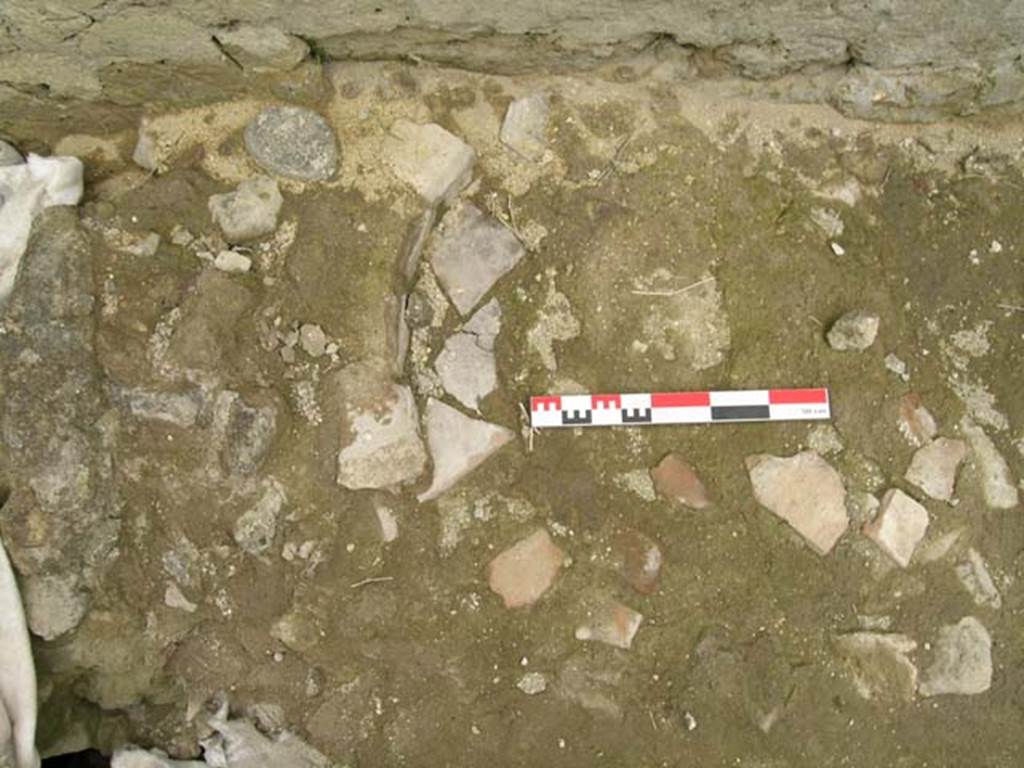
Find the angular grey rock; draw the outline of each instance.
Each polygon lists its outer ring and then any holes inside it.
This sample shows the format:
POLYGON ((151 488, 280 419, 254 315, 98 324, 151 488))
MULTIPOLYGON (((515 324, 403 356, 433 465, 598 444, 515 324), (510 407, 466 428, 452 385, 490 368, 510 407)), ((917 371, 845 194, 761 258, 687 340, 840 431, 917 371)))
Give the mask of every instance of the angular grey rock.
POLYGON ((244 138, 246 148, 259 165, 271 173, 306 181, 324 181, 334 176, 339 160, 339 150, 334 132, 322 116, 308 109, 291 106, 276 106, 264 109, 245 127, 244 138))
POLYGON ((0 167, 20 164, 24 163, 24 159, 17 149, 7 142, 0 140, 0 167))
POLYGON ((283 200, 275 180, 264 176, 259 176, 240 183, 235 191, 211 196, 208 205, 213 220, 219 226, 228 242, 237 243, 258 238, 273 233, 277 226, 277 219, 283 200))
POLYGON ((430 263, 449 297, 463 316, 467 315, 502 276, 515 267, 525 254, 525 249, 513 233, 492 217, 486 216, 472 204, 464 203, 449 210, 443 218, 438 231, 428 246, 430 263))
POLYGON ((905 479, 925 492, 931 498, 947 502, 952 501, 957 473, 961 463, 967 454, 967 447, 964 441, 940 437, 917 450, 905 475, 905 479))
POLYGON ((273 544, 277 529, 278 520, 286 498, 283 489, 275 479, 270 478, 263 483, 262 495, 255 505, 236 520, 233 531, 233 536, 237 544, 247 553, 253 555, 260 555, 267 551, 273 544))
POLYGON ((146 420, 160 421, 183 428, 189 428, 195 424, 203 404, 202 396, 198 390, 183 392, 164 392, 139 389, 113 389, 111 398, 127 409, 133 417, 146 420))
MULTIPOLYGON (((3 318, 8 328, 19 328, 17 333, 0 334, 0 392, 0 436, 5 448, 10 497, 0 510, 0 528, 9 557, 18 571, 24 593, 33 596, 29 601, 30 614, 72 604, 80 606, 113 558, 119 534, 121 509, 110 451, 97 425, 109 408, 94 348, 93 280, 90 243, 80 228, 77 211, 67 207, 54 207, 39 214, 3 318)), ((47 623, 46 634, 70 630, 82 614, 78 609, 61 611, 66 620, 47 623)))
POLYGON ((346 368, 339 377, 339 387, 342 391, 346 410, 344 417, 345 430, 337 462, 337 483, 354 490, 373 488, 384 489, 411 482, 418 478, 426 467, 427 456, 419 431, 417 409, 410 387, 395 384, 371 364, 358 363, 346 368))
POLYGON ((958 564, 955 568, 956 576, 978 606, 985 606, 997 610, 1002 607, 1002 599, 984 560, 978 551, 970 547, 967 552, 967 560, 958 564))
POLYGON ((385 145, 385 158, 398 178, 410 185, 431 206, 441 202, 449 202, 469 183, 476 158, 475 151, 460 139, 437 124, 417 124, 404 120, 398 120, 393 125, 385 145))
POLYGON ((231 403, 225 428, 225 444, 221 451, 221 461, 228 472, 243 475, 250 475, 256 472, 273 443, 277 430, 277 409, 271 404, 250 406, 240 397, 234 397, 231 403))
POLYGON ((49 642, 67 633, 79 625, 87 612, 89 601, 87 593, 83 589, 78 577, 75 573, 49 576, 41 576, 26 580, 24 597, 28 623, 33 634, 49 642))
POLYGON ((513 433, 507 428, 471 418, 438 400, 430 399, 427 405, 425 418, 428 443, 434 466, 434 471, 431 486, 417 497, 420 502, 435 499, 480 465, 495 452, 513 438, 513 433))
POLYGON ((144 170, 154 173, 164 170, 163 157, 163 152, 158 138, 150 127, 150 122, 145 118, 141 119, 136 142, 133 152, 132 159, 135 164, 144 170))
POLYGON ((868 348, 874 343, 879 327, 879 317, 875 314, 859 310, 846 313, 839 318, 828 331, 827 338, 828 342, 832 348, 838 351, 862 351, 868 348))
POLYGON ((904 568, 908 567, 914 552, 925 534, 929 523, 928 511, 912 498, 898 489, 891 489, 883 497, 880 504, 879 511, 874 520, 864 526, 863 532, 898 564, 904 568))
POLYGON ((540 92, 513 100, 508 107, 499 137, 503 143, 523 158, 535 162, 541 160, 547 145, 546 135, 549 111, 549 104, 547 96, 540 92))
POLYGON ((846 493, 840 476, 824 459, 814 452, 807 451, 788 457, 758 455, 747 457, 746 464, 756 499, 759 503, 784 520, 798 532, 818 554, 827 555, 847 528, 849 522, 845 506, 846 493))
POLYGON ((208 739, 203 740, 205 762, 210 766, 219 765, 229 768, 329 768, 333 762, 290 731, 284 731, 275 738, 270 738, 260 733, 251 722, 241 719, 228 720, 226 706, 209 721, 209 726, 217 733, 208 739))
POLYGON ((250 272, 252 261, 248 256, 233 250, 225 250, 219 252, 214 260, 214 267, 223 272, 230 274, 242 274, 250 272))
POLYGON ((215 38, 223 50, 245 69, 251 69, 257 72, 264 71, 287 71, 293 69, 309 55, 309 46, 299 38, 285 33, 276 27, 243 24, 230 29, 216 32, 215 38))
POLYGON ((942 627, 935 643, 934 660, 926 672, 919 688, 921 695, 928 696, 947 694, 972 695, 985 692, 990 688, 993 670, 991 655, 991 638, 984 625, 974 617, 963 617, 959 623, 942 627))
POLYGON ((967 439, 970 448, 972 468, 978 476, 986 505, 993 509, 1012 509, 1019 504, 1019 494, 1007 462, 981 427, 966 417, 961 422, 961 431, 967 439))
POLYGON ((906 655, 917 648, 917 643, 905 635, 868 632, 854 632, 837 637, 835 643, 837 650, 851 663, 855 683, 859 694, 866 699, 909 701, 913 699, 917 688, 918 670, 906 655))
POLYGON ((322 328, 318 325, 306 323, 302 325, 299 330, 299 342, 305 352, 312 357, 318 357, 325 354, 327 343, 327 337, 322 328))
POLYGON ((516 684, 518 689, 528 695, 536 695, 544 692, 547 688, 547 678, 543 673, 537 672, 530 672, 523 675, 516 684))
POLYGON ((465 406, 478 411, 481 400, 497 388, 497 371, 493 352, 481 347, 476 337, 467 333, 457 333, 450 337, 435 362, 435 368, 446 391, 455 397, 465 406))

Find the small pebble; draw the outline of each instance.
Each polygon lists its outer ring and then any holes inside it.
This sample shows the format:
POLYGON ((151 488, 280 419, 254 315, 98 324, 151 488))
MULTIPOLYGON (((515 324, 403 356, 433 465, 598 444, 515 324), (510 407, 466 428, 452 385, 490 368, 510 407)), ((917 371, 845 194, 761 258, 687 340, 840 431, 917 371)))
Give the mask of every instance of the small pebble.
POLYGON ((220 270, 229 273, 246 273, 250 271, 252 262, 250 258, 244 255, 234 251, 220 251, 214 260, 214 266, 220 270))

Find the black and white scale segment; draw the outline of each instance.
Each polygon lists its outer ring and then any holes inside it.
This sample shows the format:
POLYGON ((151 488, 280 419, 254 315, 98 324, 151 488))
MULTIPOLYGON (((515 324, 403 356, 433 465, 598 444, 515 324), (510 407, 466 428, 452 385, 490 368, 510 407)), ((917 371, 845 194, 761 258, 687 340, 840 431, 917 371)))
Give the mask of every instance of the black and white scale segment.
POLYGON ((826 388, 782 389, 621 394, 546 395, 530 397, 531 428, 676 424, 700 424, 726 422, 826 420, 831 417, 829 394, 826 388))

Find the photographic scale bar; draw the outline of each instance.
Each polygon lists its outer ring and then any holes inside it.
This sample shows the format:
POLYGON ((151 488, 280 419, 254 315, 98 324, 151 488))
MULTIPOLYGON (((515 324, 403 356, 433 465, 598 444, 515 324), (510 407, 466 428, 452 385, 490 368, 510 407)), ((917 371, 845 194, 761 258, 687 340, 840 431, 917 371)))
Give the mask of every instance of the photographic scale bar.
POLYGON ((781 389, 622 394, 547 395, 530 397, 531 428, 722 423, 777 421, 828 420, 831 416, 828 388, 803 389, 781 389))

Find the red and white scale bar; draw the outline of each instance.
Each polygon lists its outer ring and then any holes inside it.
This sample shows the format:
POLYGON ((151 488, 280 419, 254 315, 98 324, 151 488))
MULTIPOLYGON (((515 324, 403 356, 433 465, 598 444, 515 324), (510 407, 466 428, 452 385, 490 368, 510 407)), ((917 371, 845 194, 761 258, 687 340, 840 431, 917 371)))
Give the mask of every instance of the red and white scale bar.
POLYGON ((534 396, 530 398, 531 427, 535 428, 675 424, 700 424, 745 421, 778 421, 825 420, 831 417, 829 394, 826 388, 786 389, 624 394, 534 396))

